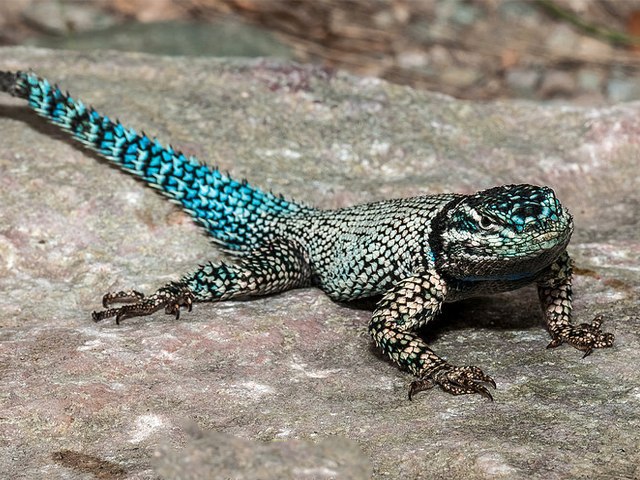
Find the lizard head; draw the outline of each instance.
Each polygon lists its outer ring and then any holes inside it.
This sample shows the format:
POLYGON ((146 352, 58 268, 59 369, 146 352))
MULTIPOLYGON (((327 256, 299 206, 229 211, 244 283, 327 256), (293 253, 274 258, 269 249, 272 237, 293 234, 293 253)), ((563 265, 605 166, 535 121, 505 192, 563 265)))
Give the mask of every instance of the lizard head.
POLYGON ((454 200, 440 213, 434 222, 431 240, 438 268, 452 276, 465 280, 507 280, 532 276, 550 264, 564 251, 573 231, 573 218, 560 203, 552 189, 525 184, 496 187, 454 200))

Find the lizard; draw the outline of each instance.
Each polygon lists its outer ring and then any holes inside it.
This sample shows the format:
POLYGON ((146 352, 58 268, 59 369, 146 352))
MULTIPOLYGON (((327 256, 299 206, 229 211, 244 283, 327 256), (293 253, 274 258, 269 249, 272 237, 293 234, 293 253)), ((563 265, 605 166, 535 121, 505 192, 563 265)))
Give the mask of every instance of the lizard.
POLYGON ((219 301, 270 294, 300 287, 317 286, 334 301, 344 302, 368 297, 379 298, 367 327, 377 347, 396 364, 415 376, 409 387, 409 399, 418 392, 437 386, 452 395, 479 394, 493 401, 489 387, 496 388, 495 380, 479 367, 453 364, 436 354, 416 331, 438 316, 444 303, 517 289, 535 283, 552 348, 567 343, 588 355, 595 349, 613 346, 615 335, 601 331, 602 316, 598 316, 590 323, 572 324, 572 260, 566 250, 574 228, 572 216, 550 187, 527 184, 500 185, 470 194, 445 193, 387 200, 335 209, 318 209, 253 186, 245 180, 237 181, 217 169, 103 115, 32 72, 0 71, 0 91, 27 101, 31 109, 116 166, 146 183, 180 206, 234 261, 208 262, 180 278, 165 285, 149 296, 134 290, 105 293, 102 310, 91 313, 95 322, 114 317, 116 324, 129 317, 147 316, 161 310, 179 319, 181 307, 191 311, 194 302, 219 301))

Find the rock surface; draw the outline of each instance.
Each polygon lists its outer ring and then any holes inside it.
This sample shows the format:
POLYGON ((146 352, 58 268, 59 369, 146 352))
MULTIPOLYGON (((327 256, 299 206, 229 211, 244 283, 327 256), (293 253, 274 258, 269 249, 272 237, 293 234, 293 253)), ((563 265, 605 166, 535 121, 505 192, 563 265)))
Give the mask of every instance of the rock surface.
POLYGON ((305 466, 330 478, 375 478, 638 478, 640 410, 639 335, 640 104, 630 104, 597 110, 518 103, 476 104, 311 67, 276 62, 169 58, 117 53, 79 53, 13 48, 0 50, 0 69, 33 69, 104 112, 256 184, 326 208, 385 198, 448 191, 467 193, 497 184, 523 182, 551 185, 575 216, 576 229, 570 250, 577 262, 574 313, 579 322, 604 313, 606 329, 617 334, 616 347, 581 359, 580 353, 566 346, 549 351, 533 288, 452 305, 424 333, 437 351, 455 363, 479 365, 499 382, 494 404, 478 396, 453 397, 435 389, 407 401, 410 377, 379 356, 365 330, 372 305, 337 305, 314 288, 249 301, 198 305, 178 322, 164 315, 96 325, 89 318, 105 291, 135 287, 148 292, 205 261, 222 258, 184 214, 155 193, 74 145, 13 98, 0 96, 0 366, 1 370, 0 471, 9 478, 176 478, 180 475, 166 466, 182 452, 200 466, 183 464, 188 471, 203 472, 215 462, 202 453, 228 438, 223 461, 243 479, 270 460, 284 473, 300 466, 299 449, 315 449, 305 466), (186 423, 198 425, 205 441, 190 440, 186 423), (263 462, 241 462, 251 448, 263 462))

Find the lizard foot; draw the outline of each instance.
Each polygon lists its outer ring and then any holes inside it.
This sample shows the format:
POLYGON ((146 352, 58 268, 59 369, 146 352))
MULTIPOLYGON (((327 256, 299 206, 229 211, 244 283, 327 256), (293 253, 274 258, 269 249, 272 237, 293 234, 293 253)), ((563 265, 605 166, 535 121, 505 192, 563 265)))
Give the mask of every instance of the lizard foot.
POLYGON ((591 354, 594 348, 607 348, 613 345, 615 338, 613 334, 604 332, 600 329, 603 319, 603 315, 597 315, 590 324, 584 323, 577 325, 568 325, 562 328, 560 331, 553 335, 553 339, 546 348, 555 348, 565 342, 577 349, 585 352, 583 358, 591 354))
POLYGON ((101 311, 92 313, 92 318, 96 322, 115 316, 116 324, 119 324, 121 320, 132 317, 149 315, 163 308, 167 314, 173 314, 178 320, 180 313, 180 306, 186 306, 191 312, 194 296, 190 289, 182 284, 173 282, 161 288, 157 292, 147 298, 141 293, 133 290, 111 293, 106 294, 103 298, 103 305, 106 309, 101 311), (117 308, 106 308, 113 303, 130 303, 117 308))
POLYGON ((412 382, 409 391, 409 399, 418 392, 432 388, 437 384, 445 391, 453 395, 472 394, 479 394, 493 401, 493 397, 483 383, 489 384, 495 389, 497 384, 490 376, 485 374, 480 368, 473 366, 453 366, 447 364, 427 378, 422 378, 412 382))

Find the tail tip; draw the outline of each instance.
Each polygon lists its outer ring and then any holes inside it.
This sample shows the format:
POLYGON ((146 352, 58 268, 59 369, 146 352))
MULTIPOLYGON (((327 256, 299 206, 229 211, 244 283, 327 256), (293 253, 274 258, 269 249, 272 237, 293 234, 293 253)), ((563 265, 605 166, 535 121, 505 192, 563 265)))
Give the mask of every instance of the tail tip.
POLYGON ((19 72, 0 71, 0 92, 6 92, 12 94, 14 91, 19 72))

